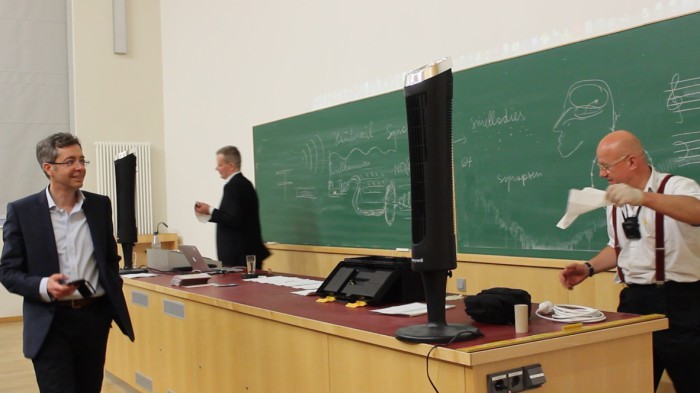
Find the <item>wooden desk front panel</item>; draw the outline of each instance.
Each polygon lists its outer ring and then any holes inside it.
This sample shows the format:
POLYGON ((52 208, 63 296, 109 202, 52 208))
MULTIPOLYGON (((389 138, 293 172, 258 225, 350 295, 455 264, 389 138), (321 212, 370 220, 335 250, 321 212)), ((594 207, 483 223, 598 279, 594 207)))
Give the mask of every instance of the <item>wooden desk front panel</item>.
MULTIPOLYGON (((445 393, 456 392, 487 393, 487 375, 538 363, 542 365, 548 382, 536 391, 543 393, 636 392, 652 393, 651 341, 650 335, 635 335, 610 342, 599 342, 469 367, 465 367, 433 359, 429 360, 430 376, 439 391, 445 393)), ((330 337, 331 385, 335 393, 371 392, 379 393, 397 391, 409 393, 419 393, 432 391, 425 370, 425 358, 338 337, 330 337)))
MULTIPOLYGON (((635 335, 611 341, 592 342, 586 345, 576 346, 484 364, 466 369, 467 392, 487 393, 486 386, 487 375, 538 363, 542 365, 547 381, 536 393, 561 393, 620 392, 653 393, 653 382, 651 334, 635 335)), ((553 340, 565 340, 568 338, 564 337, 553 340)))
MULTIPOLYGON (((329 344, 330 350, 330 373, 332 393, 383 393, 390 392, 413 393, 422 393, 434 391, 426 375, 426 361, 425 356, 418 356, 399 351, 344 338, 331 336, 329 344)), ((429 363, 430 376, 440 393, 465 392, 466 377, 464 366, 433 359, 429 363)))
POLYGON ((141 391, 147 391, 137 381, 137 372, 142 379, 152 380, 153 392, 196 392, 195 355, 195 342, 191 339, 192 333, 197 331, 194 320, 188 317, 193 311, 193 305, 179 299, 170 297, 154 292, 125 286, 125 294, 136 337, 135 343, 131 343, 128 338, 124 337, 114 324, 110 336, 107 357, 107 368, 109 372, 141 391), (166 299, 183 305, 186 318, 182 319, 168 315, 164 311, 164 303, 166 299), (148 298, 148 307, 132 302, 135 291, 139 296, 148 298))
POLYGON ((329 392, 328 365, 328 336, 313 331, 279 323, 275 323, 268 320, 207 305, 192 303, 193 316, 196 321, 196 328, 191 335, 191 340, 197 344, 195 354, 198 385, 196 392, 215 392, 247 393, 254 392, 329 392))

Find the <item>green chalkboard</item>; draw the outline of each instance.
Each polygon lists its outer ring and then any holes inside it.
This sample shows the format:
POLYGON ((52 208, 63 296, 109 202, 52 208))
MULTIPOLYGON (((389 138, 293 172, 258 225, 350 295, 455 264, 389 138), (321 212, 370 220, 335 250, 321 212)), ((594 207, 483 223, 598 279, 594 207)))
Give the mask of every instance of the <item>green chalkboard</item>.
POLYGON ((406 119, 402 92, 395 92, 370 99, 347 104, 255 127, 254 131, 256 187, 260 201, 264 240, 282 243, 375 248, 410 248, 410 178, 406 129, 406 119))
MULTIPOLYGON (((590 186, 606 188, 594 165, 595 148, 601 136, 613 129, 629 129, 642 139, 655 168, 700 180, 700 44, 700 15, 698 13, 606 36, 458 72, 454 76, 453 135, 458 251, 468 253, 577 259, 590 257, 607 242, 603 210, 582 216, 567 231, 555 227, 564 212, 569 189, 590 186)), ((254 129, 256 175, 265 239, 282 243, 379 248, 410 248, 410 183, 403 93, 399 91, 259 126, 254 129)))

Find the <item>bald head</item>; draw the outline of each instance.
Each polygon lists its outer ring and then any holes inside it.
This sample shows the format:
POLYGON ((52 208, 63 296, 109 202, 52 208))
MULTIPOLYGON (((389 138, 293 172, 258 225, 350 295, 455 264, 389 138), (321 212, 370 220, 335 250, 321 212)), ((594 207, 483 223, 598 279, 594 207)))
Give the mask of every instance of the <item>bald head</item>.
POLYGON ((599 156, 601 152, 619 156, 628 155, 642 156, 639 158, 645 160, 644 149, 640 140, 635 135, 628 131, 622 130, 618 130, 610 133, 602 138, 598 145, 597 153, 599 156))
POLYGON ((645 152, 641 142, 638 138, 629 131, 622 130, 618 130, 608 134, 602 138, 598 145, 596 152, 597 160, 600 167, 600 176, 605 178, 609 184, 624 183, 637 188, 642 189, 646 183, 651 173, 651 169, 648 165, 645 152))

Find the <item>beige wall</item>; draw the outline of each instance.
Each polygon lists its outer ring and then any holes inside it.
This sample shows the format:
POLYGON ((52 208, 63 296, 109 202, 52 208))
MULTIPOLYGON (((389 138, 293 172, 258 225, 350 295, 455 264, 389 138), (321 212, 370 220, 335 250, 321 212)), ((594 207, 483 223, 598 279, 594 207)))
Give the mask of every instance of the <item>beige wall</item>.
MULTIPOLYGON (((150 142, 152 147, 153 209, 153 222, 166 221, 165 160, 163 129, 163 92, 161 55, 160 0, 127 0, 127 26, 128 54, 113 54, 112 1, 72 0, 73 76, 74 130, 81 139, 86 157, 96 157, 94 143, 106 141, 150 142)), ((84 189, 96 191, 96 176, 94 172, 88 171, 84 189)), ((143 231, 149 234, 153 228, 143 231)))
MULTIPOLYGON (((73 50, 72 67, 74 123, 72 127, 81 140, 86 157, 93 160, 96 155, 94 143, 100 141, 149 141, 152 145, 154 222, 167 221, 166 210, 166 181, 163 118, 163 92, 161 55, 160 0, 127 0, 127 11, 128 53, 124 55, 113 54, 112 11, 112 2, 105 0, 68 0, 70 4, 72 24, 72 46, 73 50)), ((0 317, 21 315, 21 298, 0 288, 0 317)), ((84 189, 96 192, 96 176, 93 167, 89 167, 84 189)))

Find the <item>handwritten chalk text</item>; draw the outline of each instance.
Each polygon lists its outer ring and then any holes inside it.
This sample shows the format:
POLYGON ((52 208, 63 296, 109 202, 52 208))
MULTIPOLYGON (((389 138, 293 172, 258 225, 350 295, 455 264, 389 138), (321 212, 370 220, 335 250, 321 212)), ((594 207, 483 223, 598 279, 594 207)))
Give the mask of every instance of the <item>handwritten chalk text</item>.
POLYGON ((505 108, 502 112, 496 113, 496 110, 489 110, 484 117, 474 117, 470 118, 471 124, 471 128, 473 131, 479 128, 487 128, 525 121, 526 119, 522 111, 505 108))
POLYGON ((512 183, 521 183, 524 188, 527 182, 544 176, 541 172, 529 172, 518 175, 503 176, 499 175, 497 177, 498 182, 501 184, 506 183, 508 187, 508 191, 510 192, 512 183))

